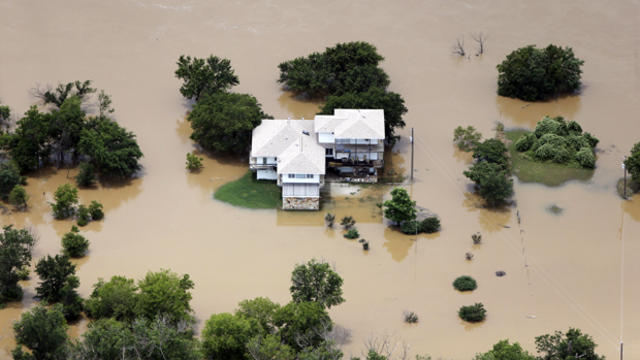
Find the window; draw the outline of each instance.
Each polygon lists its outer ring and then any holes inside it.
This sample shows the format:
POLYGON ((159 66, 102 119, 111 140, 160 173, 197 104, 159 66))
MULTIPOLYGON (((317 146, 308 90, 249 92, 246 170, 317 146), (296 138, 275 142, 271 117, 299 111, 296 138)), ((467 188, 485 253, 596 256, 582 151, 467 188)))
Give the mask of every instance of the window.
POLYGON ((288 174, 288 178, 291 178, 289 179, 294 178, 296 177, 295 174, 288 174))
POLYGON ((333 155, 333 150, 332 148, 328 148, 325 150, 325 154, 331 156, 333 155))
POLYGON ((306 178, 308 179, 312 178, 311 179, 315 176, 312 174, 306 174, 306 178))

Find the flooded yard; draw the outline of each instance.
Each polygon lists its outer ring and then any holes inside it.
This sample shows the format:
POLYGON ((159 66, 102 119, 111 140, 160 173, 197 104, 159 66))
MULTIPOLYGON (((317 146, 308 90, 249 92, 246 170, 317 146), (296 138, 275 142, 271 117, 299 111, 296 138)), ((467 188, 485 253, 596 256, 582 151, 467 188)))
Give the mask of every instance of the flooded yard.
MULTIPOLYGON (((200 326, 213 313, 233 311, 240 300, 261 296, 283 303, 289 300, 290 274, 296 264, 315 258, 328 260, 342 277, 345 303, 330 309, 334 322, 352 332, 343 349, 346 355, 360 355, 368 338, 388 336, 410 345, 412 353, 428 353, 436 359, 468 359, 506 337, 534 352, 534 336, 576 326, 594 337, 598 352, 613 360, 622 339, 628 359, 640 358, 640 287, 636 279, 640 274, 640 194, 625 202, 616 195, 615 182, 622 176, 621 159, 640 138, 640 60, 640 2, 540 1, 355 1, 345 2, 157 0, 69 1, 0 0, 0 98, 17 118, 36 102, 29 90, 39 85, 87 79, 113 96, 115 120, 135 133, 144 155, 141 176, 128 183, 79 191, 81 202, 98 201, 105 205, 105 221, 93 222, 82 230, 91 243, 88 256, 76 262, 82 297, 89 295, 96 280, 119 274, 138 279, 161 268, 189 274, 195 283, 192 304, 200 326), (276 84, 279 63, 344 41, 368 40, 386 58, 382 65, 391 78, 391 89, 404 96, 408 108, 401 140, 393 149, 391 164, 396 171, 408 174, 410 153, 409 128, 415 127, 415 181, 404 185, 418 204, 441 217, 442 232, 410 237, 388 227, 375 204, 387 198, 390 186, 331 186, 322 212, 291 212, 241 209, 212 199, 216 188, 245 174, 248 163, 205 156, 203 171, 191 174, 184 169, 185 154, 194 149, 185 115, 191 105, 180 96, 175 62, 181 54, 203 57, 212 54, 230 59, 241 82, 234 90, 253 94, 275 118, 313 118, 320 104, 294 99, 276 84), (489 138, 498 120, 508 128, 532 129, 544 114, 575 120, 599 139, 596 170, 590 179, 553 187, 515 181, 515 206, 486 211, 462 173, 472 159, 454 149, 451 141, 454 127, 472 125, 489 138), (496 65, 511 51, 526 44, 572 46, 577 57, 585 59, 582 94, 543 103, 528 103, 496 96, 496 65), (355 217, 360 234, 370 242, 370 252, 323 225, 324 210, 355 217), (471 326, 457 318, 459 306, 483 302, 489 314, 483 323, 471 326), (460 275, 473 275, 479 288, 468 295, 456 292, 451 284, 460 275), (470 34, 481 32, 489 36, 484 55, 476 56, 470 34), (451 46, 464 35, 470 58, 453 56, 451 46), (406 310, 419 314, 419 324, 404 324, 402 314, 406 310), (483 244, 473 245, 470 234, 482 232, 483 244), (563 209, 558 215, 547 210, 553 205, 563 209), (475 256, 471 262, 463 257, 470 250, 475 256)), ((0 224, 32 228, 38 237, 33 260, 60 252, 60 239, 73 223, 53 219, 48 203, 58 185, 71 181, 75 171, 46 169, 28 178, 29 211, 0 215, 0 224)), ((12 323, 33 303, 37 277, 23 283, 24 300, 0 310, 0 359, 8 358, 13 345, 12 323)))

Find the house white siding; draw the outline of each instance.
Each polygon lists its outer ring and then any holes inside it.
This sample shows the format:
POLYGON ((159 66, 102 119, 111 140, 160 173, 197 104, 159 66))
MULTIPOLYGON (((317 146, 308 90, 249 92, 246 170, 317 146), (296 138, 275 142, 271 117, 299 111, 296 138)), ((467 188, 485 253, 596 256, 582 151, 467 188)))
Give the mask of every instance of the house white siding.
POLYGON ((299 197, 303 198, 314 197, 319 197, 319 184, 283 184, 282 189, 282 193, 283 197, 299 197))
POLYGON ((321 144, 331 144, 335 143, 335 138, 334 134, 330 133, 318 133, 318 142, 321 144))

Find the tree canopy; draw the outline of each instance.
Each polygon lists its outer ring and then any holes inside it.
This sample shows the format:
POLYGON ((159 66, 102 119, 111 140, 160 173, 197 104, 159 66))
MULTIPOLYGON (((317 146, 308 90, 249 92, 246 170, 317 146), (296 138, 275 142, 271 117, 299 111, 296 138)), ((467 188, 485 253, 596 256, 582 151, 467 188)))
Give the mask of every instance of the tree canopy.
POLYGON ((397 224, 401 224, 407 221, 415 220, 416 216, 416 202, 411 200, 408 193, 405 189, 399 187, 392 189, 391 194, 392 198, 383 203, 384 213, 385 217, 397 224))
POLYGON ((500 141, 496 139, 488 139, 483 142, 477 144, 473 150, 473 156, 476 161, 469 169, 463 172, 465 176, 474 182, 478 193, 486 202, 491 207, 500 205, 513 195, 513 182, 510 176, 509 170, 510 166, 506 146, 500 141))
POLYGON ((178 68, 175 72, 176 77, 184 81, 179 91, 184 97, 198 101, 203 95, 226 91, 239 83, 239 80, 230 64, 230 60, 217 57, 212 55, 205 59, 181 55, 177 62, 178 68))
POLYGON ((33 236, 25 229, 14 229, 11 225, 3 227, 3 233, 0 233, 0 308, 4 302, 20 300, 23 293, 21 287, 17 284, 20 279, 18 271, 30 264, 32 257, 31 251, 35 243, 33 236))
POLYGON ((341 287, 343 282, 342 278, 325 262, 317 262, 314 258, 306 264, 299 265, 293 270, 291 278, 292 283, 290 290, 294 302, 315 302, 327 308, 344 302, 344 298, 342 298, 342 291, 341 287))
POLYGON ((564 333, 557 331, 552 334, 547 334, 536 337, 535 341, 537 350, 539 354, 538 360, 572 360, 576 359, 587 360, 603 360, 606 358, 595 353, 595 347, 597 346, 589 335, 582 333, 580 329, 571 328, 564 333))
POLYGON ((255 97, 245 94, 219 92, 206 95, 197 102, 187 119, 191 124, 193 131, 191 138, 205 149, 219 153, 236 154, 244 154, 249 150, 252 130, 261 123, 261 119, 272 118, 263 112, 260 105, 255 97))
POLYGON ((69 342, 67 331, 67 325, 60 305, 53 306, 49 309, 41 305, 37 305, 32 309, 24 313, 19 321, 13 325, 16 341, 18 345, 13 352, 14 359, 19 360, 25 360, 29 359, 40 360, 66 360, 69 342), (22 350, 23 344, 31 351, 30 355, 22 350))
POLYGON ((572 49, 568 47, 562 47, 550 45, 543 49, 538 49, 533 44, 516 50, 509 54, 503 62, 497 66, 498 72, 498 95, 517 98, 527 101, 539 101, 565 94, 570 94, 579 90, 581 85, 581 67, 585 62, 575 57, 572 49))
POLYGON ((194 283, 187 274, 181 276, 168 270, 162 270, 157 272, 148 272, 146 276, 137 284, 140 291, 136 305, 136 313, 140 316, 150 319, 154 319, 159 316, 164 316, 170 321, 175 322, 182 321, 189 322, 193 322, 192 309, 190 306, 190 301, 192 297, 190 290, 194 288, 194 283))
POLYGON ((333 47, 329 47, 322 53, 315 52, 306 57, 301 57, 279 64, 280 74, 278 82, 282 83, 287 89, 297 93, 304 93, 313 98, 323 97, 329 95, 339 95, 350 92, 355 93, 363 92, 372 87, 385 88, 389 85, 388 76, 378 65, 384 58, 378 54, 375 46, 365 42, 350 42, 348 43, 340 43, 333 47))
POLYGON ((0 199, 6 200, 13 189, 22 182, 18 167, 12 162, 5 161, 0 163, 0 199))
POLYGON ((138 161, 143 155, 135 139, 135 134, 126 130, 113 121, 105 117, 91 118, 80 134, 78 145, 79 152, 88 157, 90 162, 95 170, 99 172, 101 176, 105 177, 124 178, 129 178, 141 167, 138 161))
POLYGON ((41 280, 39 284, 36 288, 36 293, 39 298, 51 304, 56 303, 61 303, 64 316, 67 320, 74 320, 78 318, 82 309, 82 300, 76 290, 79 286, 79 280, 75 275, 75 265, 71 264, 67 255, 56 255, 52 257, 48 255, 38 262, 35 270, 41 280))
POLYGON ((516 342, 512 344, 509 344, 509 340, 501 340, 493 346, 491 350, 487 351, 486 353, 478 354, 475 356, 474 360, 535 360, 534 356, 530 355, 526 350, 523 350, 519 343, 516 342))
POLYGON ((633 180, 640 183, 640 142, 637 142, 632 148, 629 156, 625 159, 624 163, 627 170, 631 175, 633 180))

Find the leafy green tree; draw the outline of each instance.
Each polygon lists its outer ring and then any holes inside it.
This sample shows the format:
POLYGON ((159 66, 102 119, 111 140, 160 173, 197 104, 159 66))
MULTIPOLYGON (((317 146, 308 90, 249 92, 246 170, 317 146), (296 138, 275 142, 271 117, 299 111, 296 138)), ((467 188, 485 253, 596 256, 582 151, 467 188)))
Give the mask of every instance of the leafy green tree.
POLYGON ((76 291, 79 285, 79 281, 75 274, 75 265, 71 264, 67 255, 56 255, 54 258, 48 255, 38 262, 35 270, 41 280, 39 284, 36 288, 36 293, 39 298, 49 303, 60 303, 64 306, 62 310, 66 319, 71 320, 77 319, 82 309, 82 300, 79 296, 76 291))
POLYGON ((371 87, 362 92, 348 92, 341 95, 335 95, 327 97, 326 101, 320 110, 319 114, 325 114, 330 115, 334 113, 334 109, 383 109, 385 121, 385 136, 388 143, 392 143, 395 139, 395 128, 405 128, 405 123, 402 117, 408 110, 405 105, 404 99, 399 94, 385 90, 378 87, 371 87))
POLYGON ((262 122, 260 120, 271 117, 263 112, 255 97, 245 94, 219 92, 204 96, 197 102, 187 119, 191 124, 193 131, 191 138, 207 150, 223 153, 242 154, 246 153, 249 148, 252 130, 262 122))
POLYGON ((473 158, 478 162, 482 162, 484 161, 500 165, 502 169, 508 169, 508 164, 507 149, 503 142, 499 140, 495 139, 489 139, 477 144, 473 151, 473 158))
POLYGON ((383 203, 384 212, 384 216, 388 219, 397 224, 401 224, 406 221, 410 221, 416 219, 416 203, 410 199, 408 192, 405 189, 397 187, 391 191, 392 200, 388 200, 383 203))
POLYGON ((320 303, 314 302, 292 302, 277 310, 274 316, 274 323, 278 329, 277 333, 281 338, 284 343, 298 351, 310 346, 315 347, 324 342, 324 335, 330 331, 333 325, 329 316, 324 307, 320 303))
POLYGON ((38 305, 24 313, 19 321, 13 325, 16 341, 18 345, 13 352, 14 359, 57 360, 66 360, 69 342, 68 336, 66 332, 68 326, 66 322, 60 305, 53 306, 52 308, 48 309, 40 305, 38 305), (31 354, 23 352, 22 346, 26 346, 30 350, 31 354))
POLYGON ((76 148, 80 138, 81 133, 85 126, 85 119, 86 115, 81 106, 81 99, 75 95, 66 99, 61 105, 59 110, 53 110, 51 113, 50 136, 58 155, 58 163, 62 164, 64 160, 64 153, 71 151, 75 159, 76 153, 76 148))
POLYGON ((112 178, 129 178, 141 167, 138 161, 143 155, 135 139, 136 136, 132 133, 121 127, 115 122, 107 118, 104 117, 100 118, 93 118, 89 120, 86 127, 82 130, 78 145, 78 149, 80 153, 88 157, 95 170, 103 177, 112 178))
POLYGON ((570 94, 576 92, 581 87, 581 67, 585 61, 576 58, 571 48, 567 47, 564 48, 549 44, 545 49, 538 49, 533 44, 516 50, 509 54, 503 62, 497 66, 498 72, 498 94, 502 96, 514 97, 527 101, 535 101, 544 100, 564 94, 570 94))
POLYGON ((194 288, 194 284, 187 274, 180 277, 175 273, 166 270, 162 270, 158 272, 148 272, 144 279, 139 281, 138 285, 140 292, 136 306, 136 313, 148 319, 153 319, 158 316, 162 316, 173 322, 184 321, 190 322, 193 321, 192 310, 189 303, 192 297, 190 290, 194 288))
POLYGON ((25 114, 25 116, 18 121, 15 131, 8 136, 7 146, 12 159, 16 162, 21 172, 27 172, 36 170, 40 168, 41 164, 47 160, 51 152, 51 143, 50 130, 53 117, 49 114, 39 112, 34 104, 25 114))
POLYGON ((59 186, 56 190, 54 194, 55 203, 51 204, 54 216, 57 219, 65 219, 73 215, 76 211, 75 206, 78 202, 78 189, 67 183, 59 186))
POLYGON ((481 141, 482 135, 472 126, 467 126, 467 128, 463 128, 462 126, 458 126, 458 127, 454 129, 454 137, 453 142, 460 150, 465 151, 470 151, 481 141))
POLYGON ((198 101, 203 95, 226 91, 240 82, 235 74, 229 59, 221 59, 216 56, 210 56, 206 59, 204 59, 181 55, 177 62, 178 68, 175 72, 176 77, 184 81, 179 91, 184 97, 198 101))
POLYGON ((476 289, 477 287, 477 282, 470 276, 468 276, 464 275, 464 276, 457 277, 453 283, 453 286, 456 290, 464 292, 465 291, 472 291, 476 289))
POLYGON ((343 238, 344 237, 348 239, 357 239, 360 235, 357 229, 355 227, 353 228, 349 228, 346 233, 343 234, 343 238))
POLYGON ((91 216, 88 209, 85 205, 82 204, 78 206, 77 213, 77 222, 78 226, 86 226, 91 220, 91 216))
POLYGON ((595 347, 597 346, 590 336, 582 333, 580 329, 571 328, 565 333, 557 331, 553 334, 547 334, 536 337, 535 341, 537 351, 540 355, 536 358, 539 360, 572 360, 576 359, 593 360, 603 360, 606 358, 595 353, 595 347))
POLYGON ((206 322, 202 335, 202 346, 205 357, 213 360, 217 359, 244 360, 247 354, 246 345, 250 339, 261 333, 260 327, 255 320, 227 313, 213 314, 206 322))
POLYGON ((191 153, 187 153, 186 156, 186 168, 191 171, 193 172, 201 169, 203 166, 202 162, 203 158, 191 153))
POLYGON ((112 101, 111 96, 105 93, 104 90, 100 90, 98 97, 99 117, 102 117, 112 113, 115 111, 112 106, 112 101))
POLYGON ((322 53, 313 53, 306 57, 301 57, 279 64, 280 74, 278 82, 282 83, 285 88, 297 93, 303 93, 314 98, 323 97, 329 95, 339 95, 350 92, 356 93, 365 91, 372 87, 386 88, 389 83, 388 76, 378 65, 384 58, 378 54, 375 46, 365 42, 349 42, 347 43, 340 43, 333 47, 329 47, 322 53))
POLYGON ((9 120, 10 116, 10 110, 9 106, 4 105, 0 105, 0 126, 3 126, 9 120))
POLYGON ((512 179, 508 178, 507 172, 498 164, 483 161, 475 164, 467 171, 464 172, 464 175, 476 183, 476 187, 479 195, 486 201, 489 206, 498 206, 513 195, 513 184, 512 179))
POLYGON ((264 336, 256 336, 250 339, 246 345, 246 350, 252 360, 296 360, 296 353, 290 346, 283 344, 280 338, 277 335, 271 334, 264 336))
POLYGON ((79 166, 79 171, 75 178, 76 182, 77 182, 78 186, 85 187, 90 187, 94 185, 97 179, 94 170, 93 165, 87 162, 82 162, 79 166))
POLYGON ((303 349, 298 355, 298 360, 340 360, 344 357, 342 351, 337 348, 333 342, 325 341, 316 346, 310 346, 303 349))
POLYGON ((640 141, 632 147, 630 155, 626 158, 624 162, 626 170, 631 174, 632 179, 636 182, 640 182, 640 141))
POLYGON ((93 286, 94 288, 90 296, 85 302, 85 306, 86 312, 89 317, 94 319, 107 318, 113 318, 119 321, 123 321, 132 322, 137 316, 136 309, 138 298, 138 289, 133 280, 120 276, 114 276, 107 282, 101 279, 93 286))
POLYGON ((244 300, 239 303, 238 308, 235 313, 235 315, 249 319, 255 319, 261 328, 263 333, 273 333, 275 329, 273 323, 273 316, 280 307, 280 305, 271 301, 270 299, 262 297, 249 300, 244 300))
POLYGON ((345 301, 342 295, 342 291, 341 287, 343 282, 342 278, 334 271, 333 271, 328 263, 322 262, 312 259, 306 264, 297 265, 292 273, 291 279, 292 283, 290 290, 294 302, 315 302, 327 308, 340 304, 345 301))
POLYGON ((486 311, 482 303, 476 303, 473 305, 467 306, 463 306, 460 308, 458 313, 460 318, 468 322, 473 322, 471 323, 479 322, 483 321, 486 317, 486 311))
POLYGON ((92 220, 96 221, 100 220, 104 218, 103 205, 97 201, 93 200, 88 206, 88 210, 90 214, 92 220))
POLYGON ((50 89, 45 91, 37 90, 35 95, 42 98, 45 104, 51 103, 60 108, 66 100, 71 97, 76 97, 82 100, 88 95, 95 92, 97 90, 91 87, 91 80, 86 80, 82 82, 78 81, 71 82, 64 84, 59 84, 54 90, 50 89))
POLYGON ((18 284, 20 277, 19 271, 30 264, 32 257, 31 251, 35 243, 33 236, 25 229, 14 229, 11 225, 3 227, 3 231, 0 235, 0 306, 7 301, 21 300, 23 294, 22 290, 18 284))
POLYGON ((2 162, 0 165, 0 199, 7 200, 12 190, 22 182, 22 179, 20 175, 19 170, 15 164, 11 162, 2 162))
POLYGON ((509 344, 509 340, 501 340, 493 346, 493 348, 485 353, 476 355, 474 360, 535 360, 534 356, 530 355, 526 350, 523 350, 519 343, 516 342, 512 344, 509 344))
POLYGON ((176 327, 162 318, 152 320, 140 319, 129 324, 120 322, 114 319, 103 319, 90 323, 88 331, 83 334, 83 338, 73 349, 71 359, 83 360, 122 359, 151 360, 171 359, 198 360, 202 359, 198 346, 198 341, 194 338, 192 329, 176 327))
POLYGON ((62 241, 63 250, 64 254, 72 258, 78 258, 83 257, 88 249, 89 245, 89 241, 83 236, 79 234, 79 229, 74 225, 69 233, 64 234, 62 241))
POLYGON ((371 349, 370 349, 367 355, 367 360, 387 360, 387 357, 384 356, 376 352, 375 350, 371 349))
POLYGON ((25 189, 20 185, 15 185, 9 194, 9 202, 17 208, 20 209, 27 209, 27 202, 29 197, 25 189))

